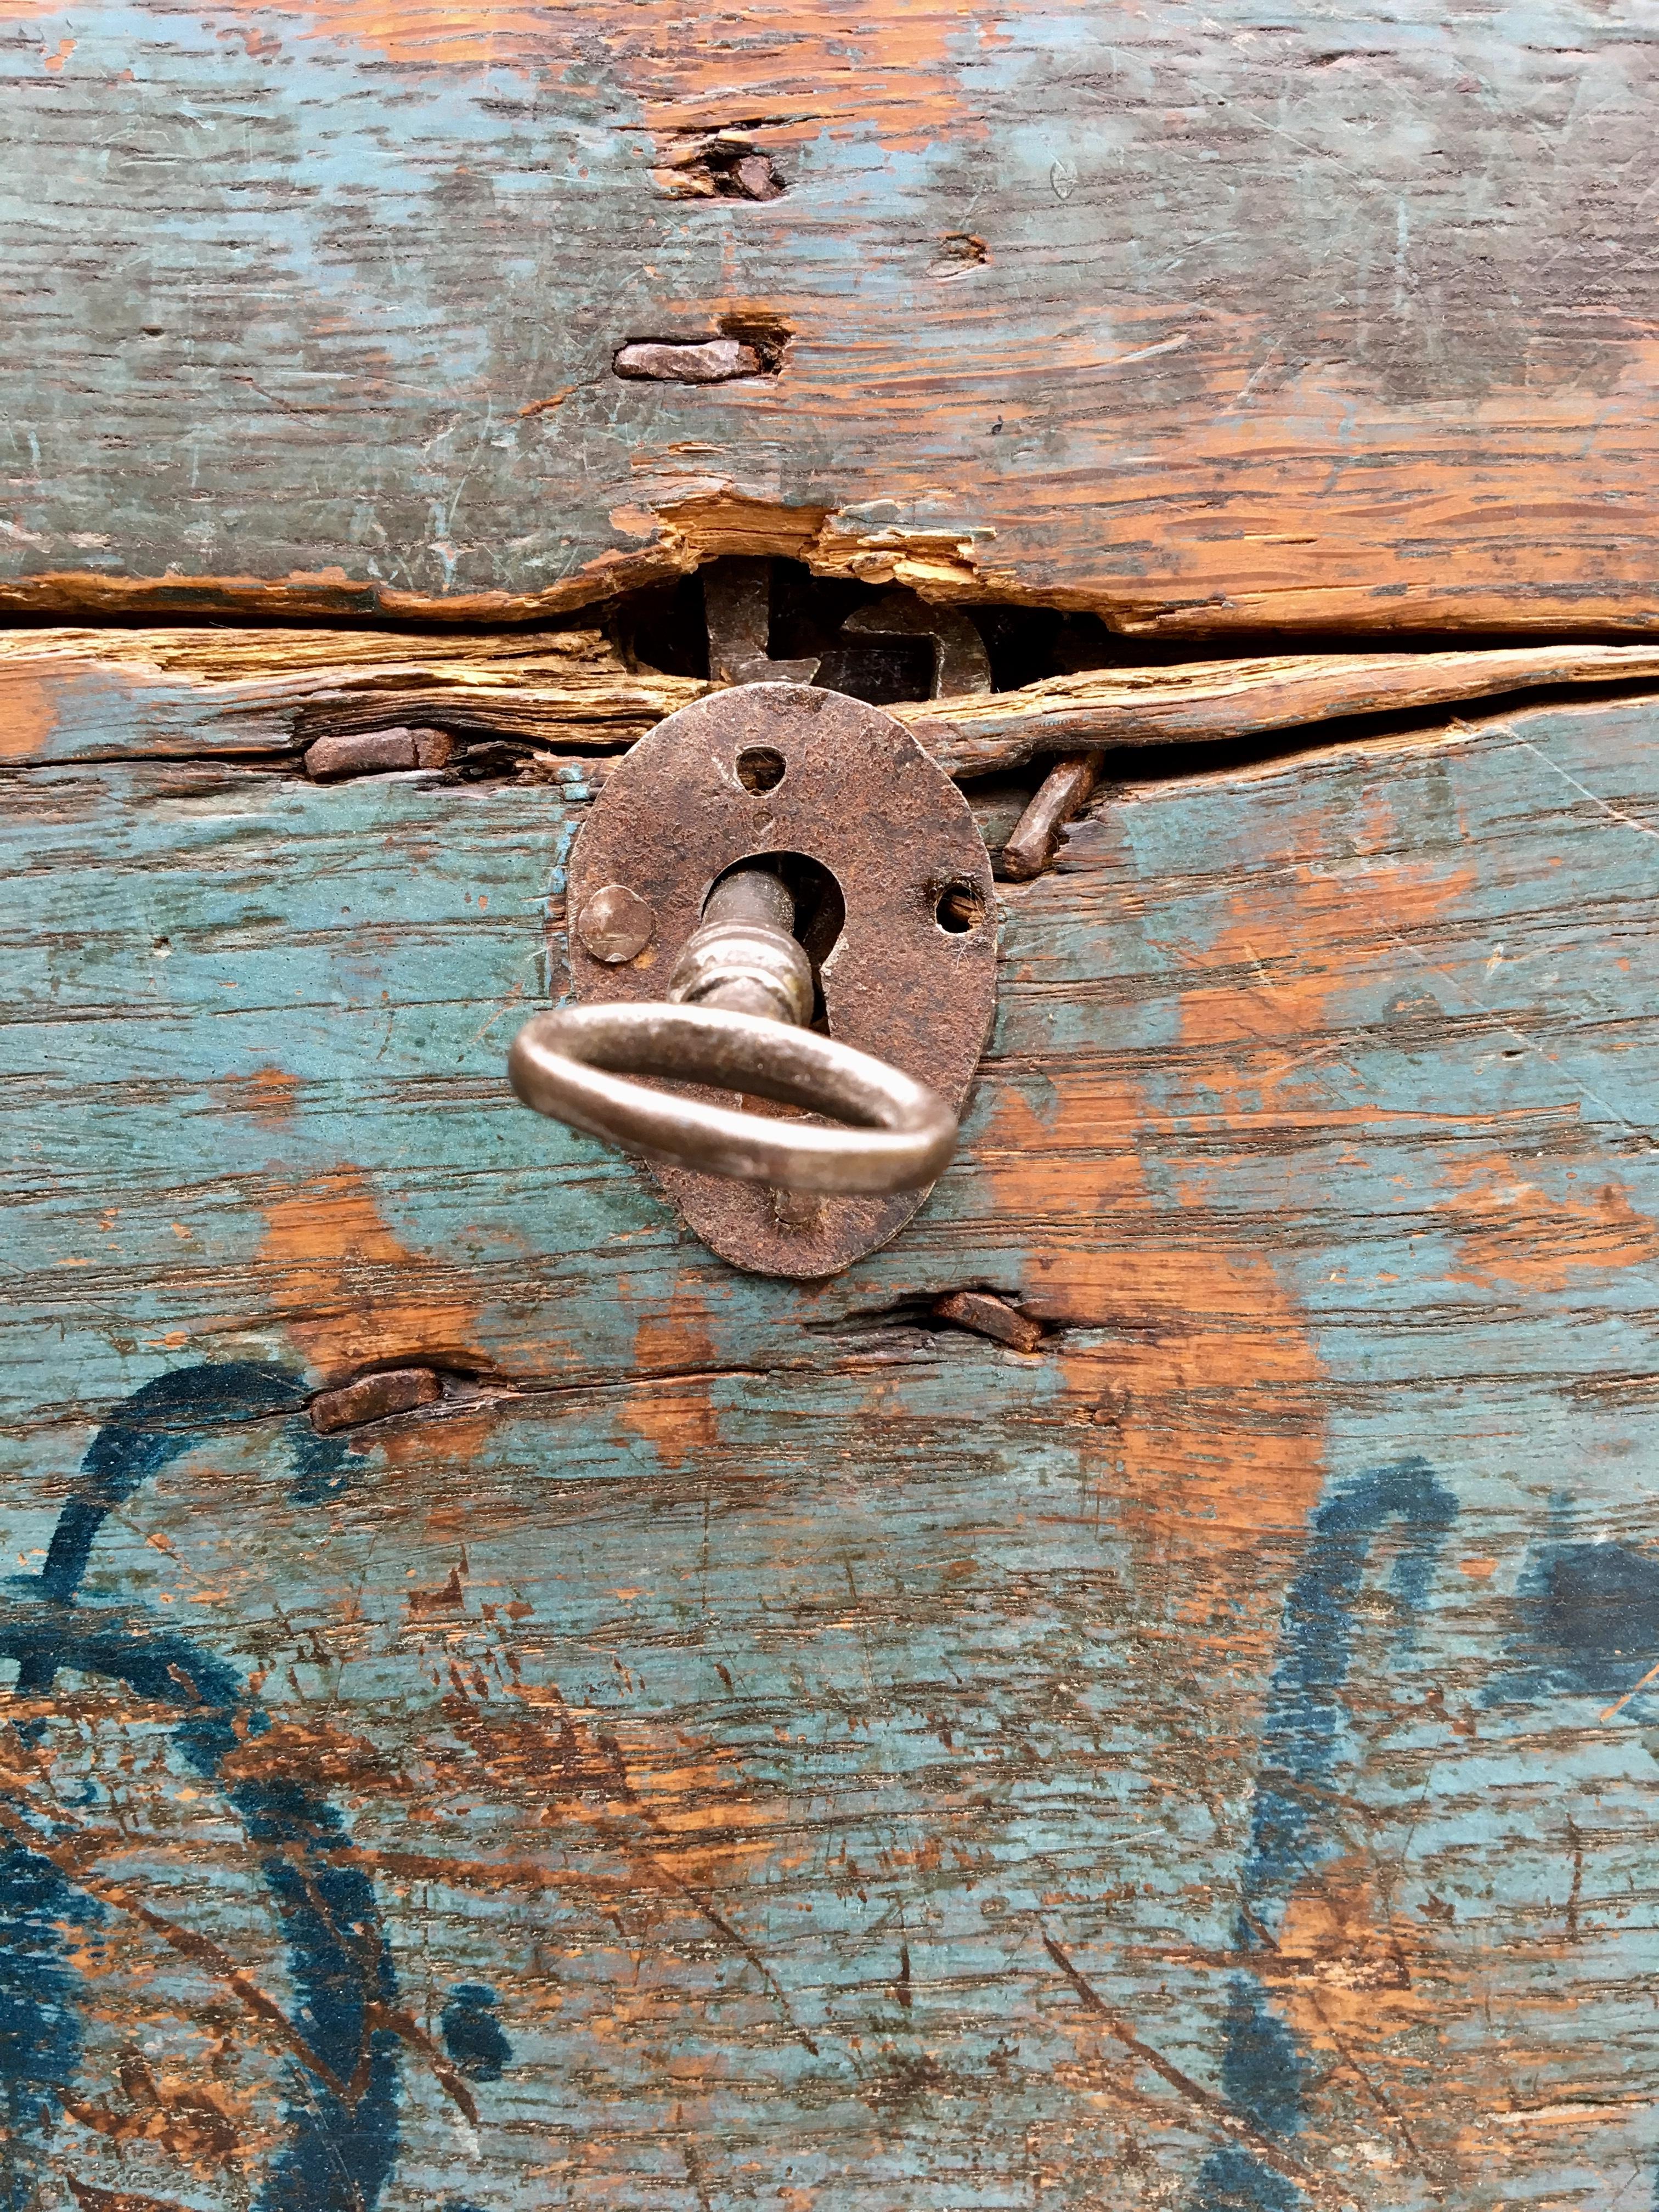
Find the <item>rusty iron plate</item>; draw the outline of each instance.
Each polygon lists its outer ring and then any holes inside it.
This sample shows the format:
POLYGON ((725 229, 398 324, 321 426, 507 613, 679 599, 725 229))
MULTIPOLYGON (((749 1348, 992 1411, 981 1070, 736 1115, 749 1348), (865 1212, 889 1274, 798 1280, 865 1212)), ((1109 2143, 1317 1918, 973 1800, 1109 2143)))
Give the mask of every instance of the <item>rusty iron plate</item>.
MULTIPOLYGON (((845 910, 839 933, 820 965, 823 1015, 830 1034, 931 1085, 960 1113, 990 1028, 997 978, 996 909, 988 858, 969 805, 955 785, 892 716, 840 693, 791 684, 764 684, 722 691, 674 714, 641 739, 608 780, 577 842, 569 869, 569 962, 576 997, 584 1003, 662 999, 679 949, 696 927, 713 884, 739 861, 770 855, 793 855, 832 878, 817 927, 832 927, 836 888, 845 910), (648 928, 632 957, 617 957, 648 928)), ((805 1199, 665 1164, 651 1171, 687 1224, 722 1258, 750 1272, 807 1279, 830 1276, 891 1239, 927 1194, 805 1199)), ((785 1111, 755 1098, 741 1102, 757 1111, 785 1111)))

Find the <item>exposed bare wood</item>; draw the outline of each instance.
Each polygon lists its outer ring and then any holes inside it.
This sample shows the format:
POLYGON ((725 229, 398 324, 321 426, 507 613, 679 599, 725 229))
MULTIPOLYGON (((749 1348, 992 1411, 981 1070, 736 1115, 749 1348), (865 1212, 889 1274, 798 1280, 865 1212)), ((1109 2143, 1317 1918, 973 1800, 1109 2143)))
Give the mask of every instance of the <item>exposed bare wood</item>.
POLYGON ((1212 740, 1348 717, 1435 707, 1547 686, 1659 681, 1659 647, 1540 646, 1465 652, 1298 654, 1095 671, 1048 679, 1016 690, 949 703, 948 720, 934 702, 892 708, 954 774, 972 775, 1054 752, 1212 740))
POLYGON ((669 713, 706 692, 705 682, 629 668, 598 630, 486 635, 278 629, 112 630, 84 629, 19 631, 0 635, 0 758, 18 759, 149 750, 280 750, 325 738, 428 723, 459 734, 511 735, 546 744, 628 745, 669 713), (76 716, 74 677, 104 679, 118 675, 138 713, 134 717, 76 716))
MULTIPOLYGON (((523 636, 268 629, 104 630, 82 628, 0 634, 0 757, 13 760, 179 750, 280 750, 327 738, 427 723, 462 734, 493 735, 580 748, 628 745, 666 714, 706 694, 705 681, 628 667, 603 634, 588 629, 523 636), (157 711, 83 726, 65 715, 64 677, 118 675, 138 692, 155 686, 157 711), (196 711, 179 713, 171 695, 182 691, 196 711)), ((1517 647, 1467 652, 1298 654, 1088 671, 1000 693, 901 704, 890 709, 955 775, 976 776, 1055 753, 1212 740, 1351 717, 1456 703, 1545 687, 1659 683, 1659 647, 1593 645, 1517 647)))

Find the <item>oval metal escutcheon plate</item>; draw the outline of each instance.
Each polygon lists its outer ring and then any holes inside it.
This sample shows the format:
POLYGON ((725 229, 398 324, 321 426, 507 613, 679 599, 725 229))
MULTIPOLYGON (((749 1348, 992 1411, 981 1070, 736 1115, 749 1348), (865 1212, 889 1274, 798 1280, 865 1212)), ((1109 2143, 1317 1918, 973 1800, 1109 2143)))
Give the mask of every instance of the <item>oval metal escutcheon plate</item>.
MULTIPOLYGON (((898 722, 878 708, 836 692, 795 684, 754 684, 720 692, 669 717, 635 745, 606 781, 574 851, 568 878, 569 957, 575 995, 583 1003, 662 999, 679 949, 697 926, 712 885, 740 861, 781 855, 812 911, 799 929, 819 973, 819 1026, 931 1086, 960 1113, 986 1041, 996 1000, 997 924, 990 861, 963 793, 898 722)), ((664 1163, 651 1170, 688 1226, 724 1260, 751 1272, 807 1279, 831 1275, 891 1239, 927 1195, 918 1190, 883 1197, 801 1197, 664 1163)), ((742 1103, 761 1112, 787 1111, 755 1098, 742 1103)))

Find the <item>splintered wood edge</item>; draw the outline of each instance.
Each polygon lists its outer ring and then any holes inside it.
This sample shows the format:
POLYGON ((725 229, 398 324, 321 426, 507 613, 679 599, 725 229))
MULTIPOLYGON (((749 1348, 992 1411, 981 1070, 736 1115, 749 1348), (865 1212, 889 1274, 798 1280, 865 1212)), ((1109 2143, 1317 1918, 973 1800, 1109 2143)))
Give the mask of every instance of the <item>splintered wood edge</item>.
MULTIPOLYGON (((1397 636, 1412 629, 1482 628, 1524 637, 1563 626, 1559 607, 1540 610, 1523 597, 1494 588, 1445 598, 1377 596, 1374 584, 1326 588, 1297 584, 1152 602, 1113 578, 1076 584, 1035 581, 1016 563, 995 559, 994 527, 871 523, 858 509, 822 505, 783 506, 721 486, 675 500, 617 509, 609 516, 612 529, 641 542, 610 547, 557 582, 531 591, 489 589, 447 594, 404 589, 333 566, 267 577, 248 574, 101 575, 76 568, 0 577, 0 614, 75 618, 228 617, 254 622, 394 620, 442 629, 532 624, 572 617, 619 594, 676 580, 723 556, 770 557, 798 562, 819 578, 908 586, 929 601, 966 607, 991 605, 1097 617, 1116 635, 1220 639, 1242 628, 1293 624, 1307 635, 1340 629, 1397 636)), ((1651 629, 1651 604, 1607 592, 1577 607, 1577 619, 1616 631, 1651 629)))
POLYGON ((1056 753, 1213 740, 1350 717, 1452 705, 1515 691, 1553 686, 1659 682, 1659 647, 1542 646, 1468 651, 1288 655, 1089 672, 970 700, 922 702, 890 708, 953 774, 972 775, 1056 753))
MULTIPOLYGON (((464 732, 616 749, 713 688, 705 681, 628 667, 600 632, 422 637, 391 632, 190 629, 114 631, 82 627, 0 635, 0 690, 88 673, 116 674, 134 685, 174 685, 212 705, 227 748, 238 746, 238 721, 262 724, 265 750, 385 726, 429 722, 464 732)), ((1061 752, 1211 741, 1348 718, 1441 707, 1546 687, 1659 684, 1659 646, 1540 645, 1464 651, 1289 654, 1084 672, 999 693, 888 708, 951 774, 971 778, 1061 752)), ((0 757, 15 765, 51 757, 27 731, 0 728, 0 757)))

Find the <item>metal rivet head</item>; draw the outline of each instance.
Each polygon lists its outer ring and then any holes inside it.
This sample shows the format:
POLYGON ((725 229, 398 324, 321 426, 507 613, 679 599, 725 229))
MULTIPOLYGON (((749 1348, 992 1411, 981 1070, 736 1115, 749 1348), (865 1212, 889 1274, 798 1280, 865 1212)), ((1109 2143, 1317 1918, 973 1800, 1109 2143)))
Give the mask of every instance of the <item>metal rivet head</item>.
POLYGON ((611 882, 601 887, 582 905, 576 929, 582 947, 593 959, 614 966, 633 959, 650 944, 655 930, 655 915, 648 903, 623 884, 611 882))
POLYGON ((810 1192, 788 1190, 781 1188, 771 1190, 773 1217, 780 1229, 803 1233, 816 1232, 820 1226, 822 1217, 822 1200, 818 1194, 810 1192))

